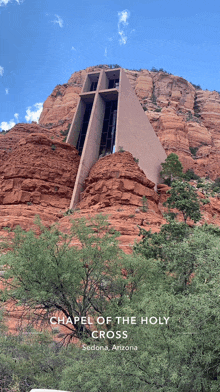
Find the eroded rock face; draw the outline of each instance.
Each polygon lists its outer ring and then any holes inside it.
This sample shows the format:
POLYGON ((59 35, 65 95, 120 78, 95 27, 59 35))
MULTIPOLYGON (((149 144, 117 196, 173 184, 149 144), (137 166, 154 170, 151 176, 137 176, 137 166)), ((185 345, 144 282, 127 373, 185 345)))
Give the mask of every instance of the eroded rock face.
POLYGON ((25 138, 20 139, 11 152, 2 154, 2 160, 0 170, 0 204, 5 205, 25 204, 27 205, 36 204, 48 207, 67 208, 69 205, 74 185, 80 158, 76 149, 69 145, 49 138, 42 134, 33 134, 25 138))
POLYGON ((9 151, 9 152, 13 150, 19 140, 26 137, 31 134, 42 134, 48 137, 48 138, 52 137, 56 139, 60 137, 59 133, 57 134, 50 130, 36 123, 26 124, 20 123, 22 124, 17 124, 10 130, 5 132, 1 132, 0 135, 0 156, 1 158, 1 154, 5 151, 9 151))
POLYGON ((157 194, 153 189, 155 184, 147 178, 143 171, 139 167, 135 161, 131 153, 127 152, 118 152, 99 159, 92 168, 88 177, 85 182, 85 189, 82 195, 82 199, 79 204, 79 208, 87 208, 91 206, 97 205, 97 208, 115 205, 129 205, 143 207, 143 195, 147 198, 149 206, 158 212, 157 206, 159 199, 157 194))

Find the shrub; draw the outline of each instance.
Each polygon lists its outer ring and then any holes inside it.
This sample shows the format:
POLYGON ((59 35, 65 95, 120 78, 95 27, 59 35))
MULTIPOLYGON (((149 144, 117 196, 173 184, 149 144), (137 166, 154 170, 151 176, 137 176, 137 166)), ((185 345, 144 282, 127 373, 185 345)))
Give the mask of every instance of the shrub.
POLYGON ((203 199, 202 201, 203 205, 211 203, 210 202, 210 200, 208 199, 203 199))
POLYGON ((171 153, 166 159, 164 163, 161 164, 162 168, 162 170, 160 173, 160 174, 165 181, 166 185, 170 185, 174 177, 175 178, 181 178, 183 174, 182 169, 184 168, 183 167, 177 155, 173 153, 171 153))
POLYGON ((70 215, 74 213, 74 210, 72 209, 67 209, 69 210, 65 211, 63 215, 66 216, 70 215))
POLYGON ((148 208, 148 202, 146 197, 145 194, 142 198, 142 207, 141 208, 142 212, 147 212, 148 208))
POLYGON ((54 152, 56 150, 56 146, 53 144, 52 143, 51 148, 54 152))
POLYGON ((188 115, 186 119, 186 121, 188 121, 192 120, 193 116, 191 112, 192 111, 188 111, 188 115))
POLYGON ((189 149, 192 155, 195 157, 197 152, 199 148, 200 147, 189 147, 189 149))
POLYGON ((213 192, 219 192, 220 190, 220 188, 216 186, 212 188, 213 192))
POLYGON ((217 177, 211 187, 211 189, 215 192, 220 192, 220 179, 218 176, 218 179, 217 177))
POLYGON ((156 95, 155 95, 153 91, 151 98, 152 103, 156 105, 157 103, 156 95))
POLYGON ((196 175, 192 169, 188 169, 184 175, 183 174, 184 179, 188 180, 186 181, 194 180, 198 180, 201 178, 197 175, 196 175))
POLYGON ((61 129, 60 134, 63 136, 67 136, 71 125, 71 123, 69 123, 67 129, 63 131, 61 129))
POLYGON ((201 86, 199 85, 198 85, 191 83, 194 88, 200 90, 201 90, 201 86))
POLYGON ((198 197, 196 192, 192 186, 189 183, 181 181, 176 181, 172 183, 171 189, 167 192, 170 196, 164 204, 166 206, 169 208, 176 208, 183 213, 184 222, 186 223, 187 219, 188 218, 192 219, 195 223, 201 219, 200 206, 198 197))

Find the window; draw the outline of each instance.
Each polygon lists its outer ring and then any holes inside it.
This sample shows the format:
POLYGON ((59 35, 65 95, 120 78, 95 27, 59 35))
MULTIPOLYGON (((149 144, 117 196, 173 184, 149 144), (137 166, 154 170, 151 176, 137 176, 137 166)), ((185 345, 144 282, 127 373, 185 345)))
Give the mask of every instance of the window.
POLYGON ((111 89, 114 88, 118 88, 119 86, 119 79, 110 79, 109 82, 109 87, 107 88, 111 89))
POLYGON ((84 114, 83 121, 79 135, 77 143, 76 148, 81 156, 82 152, 86 135, 89 122, 92 109, 92 107, 93 103, 89 103, 87 104, 86 105, 85 112, 84 114))
POLYGON ((90 91, 96 91, 97 87, 98 81, 96 82, 92 82, 91 84, 90 91))
POLYGON ((105 114, 103 124, 102 134, 101 137, 100 150, 99 155, 102 156, 113 153, 114 148, 115 144, 116 124, 117 118, 117 101, 108 101, 110 102, 106 102, 105 114))

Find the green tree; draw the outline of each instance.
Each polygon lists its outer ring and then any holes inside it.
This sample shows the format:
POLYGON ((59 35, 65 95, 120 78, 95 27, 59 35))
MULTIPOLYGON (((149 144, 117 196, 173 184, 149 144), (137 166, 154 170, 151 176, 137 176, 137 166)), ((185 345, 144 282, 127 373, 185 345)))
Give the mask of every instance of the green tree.
POLYGON ((160 174, 167 184, 167 185, 171 185, 171 183, 173 180, 173 179, 182 177, 183 173, 183 167, 177 155, 173 153, 171 153, 166 159, 164 163, 161 164, 162 168, 162 170, 160 174))
POLYGON ((0 339, 0 388, 1 392, 10 392, 14 391, 19 392, 29 392, 33 388, 42 388, 42 384, 46 388, 58 388, 60 372, 60 368, 64 367, 66 360, 67 353, 59 347, 59 345, 53 342, 50 336, 42 334, 38 334, 35 332, 32 333, 15 336, 5 333, 1 334, 0 339))
POLYGON ((181 181, 173 181, 172 184, 171 189, 167 192, 170 196, 164 204, 170 208, 175 208, 182 212, 185 224, 188 218, 192 219, 196 224, 201 218, 199 199, 195 190, 189 183, 181 181))
POLYGON ((59 317, 64 317, 66 330, 65 339, 69 340, 75 337, 81 340, 91 338, 91 328, 81 319, 91 317, 116 315, 120 308, 123 314, 123 307, 137 289, 139 283, 144 277, 144 266, 138 260, 125 255, 118 246, 116 239, 119 233, 112 234, 112 230, 104 217, 98 216, 87 221, 83 219, 73 221, 70 235, 61 233, 56 226, 48 230, 40 224, 41 234, 37 237, 33 231, 26 232, 18 228, 15 232, 13 243, 9 245, 13 250, 4 255, 1 262, 5 265, 5 274, 1 278, 6 287, 1 296, 2 300, 12 299, 17 301, 17 305, 22 305, 25 311, 36 316, 32 321, 33 326, 42 321, 48 322, 51 316, 55 316, 56 312, 60 312, 59 317))
POLYGON ((220 230, 209 226, 190 228, 183 223, 172 222, 171 226, 166 224, 162 229, 162 233, 149 234, 136 246, 136 250, 144 256, 149 274, 141 284, 138 291, 132 298, 128 309, 134 315, 146 317, 151 315, 170 317, 168 325, 145 325, 125 326, 128 330, 128 339, 123 344, 128 346, 138 345, 138 351, 88 351, 78 352, 78 361, 69 363, 62 372, 60 388, 79 392, 85 392, 89 390, 95 392, 108 392, 134 390, 138 392, 148 391, 153 392, 217 392, 219 388, 219 371, 220 345, 218 335, 220 316, 219 312, 220 298, 219 280, 220 276, 220 249, 219 238, 220 230), (149 258, 148 248, 152 248, 157 258, 149 258), (184 240, 184 231, 187 236, 184 240))
MULTIPOLYGON (((29 392, 31 388, 51 388, 81 392, 123 392, 130 390, 141 392, 219 392, 219 371, 220 349, 219 332, 220 314, 219 310, 220 302, 220 228, 206 225, 192 228, 182 222, 172 221, 162 227, 160 233, 153 233, 142 230, 142 240, 136 245, 134 254, 124 259, 120 256, 115 262, 119 267, 115 274, 108 275, 110 280, 102 280, 102 296, 94 295, 95 307, 102 307, 102 314, 116 316, 137 316, 138 324, 111 325, 112 329, 127 329, 128 339, 118 339, 115 346, 138 346, 138 351, 115 349, 110 346, 107 351, 102 350, 104 341, 93 341, 94 348, 86 342, 82 347, 71 345, 63 348, 42 335, 7 336, 2 333, 0 337, 0 385, 3 392, 9 392, 19 385, 19 392, 29 392), (170 317, 168 324, 154 325, 140 323, 140 317, 170 317), (106 302, 106 293, 110 294, 106 302), (121 271, 122 265, 126 271, 121 271)), ((82 246, 88 236, 94 248, 94 235, 103 237, 108 232, 108 225, 102 233, 98 231, 98 227, 90 222, 80 230, 75 221, 74 229, 82 246)), ((53 255, 50 236, 55 229, 42 232, 38 239, 44 234, 45 246, 38 252, 45 251, 45 256, 52 264, 53 257, 48 257, 47 248, 53 255)), ((28 233, 20 232, 21 240, 17 236, 18 244, 14 240, 14 245, 21 257, 23 248, 23 262, 27 264, 26 252, 28 248, 24 248, 23 244, 28 233)), ((17 257, 12 266, 16 270, 21 263, 17 257)), ((63 237, 59 235, 59 242, 55 241, 57 247, 61 247, 63 237)), ((67 273, 66 267, 60 264, 60 271, 67 273)), ((39 289, 47 291, 44 281, 39 289)), ((22 296, 23 301, 26 293, 21 290, 22 296)), ((14 292, 18 295, 17 285, 14 292)), ((59 278, 62 282, 62 273, 59 278)), ((71 269, 70 274, 75 274, 71 269)))

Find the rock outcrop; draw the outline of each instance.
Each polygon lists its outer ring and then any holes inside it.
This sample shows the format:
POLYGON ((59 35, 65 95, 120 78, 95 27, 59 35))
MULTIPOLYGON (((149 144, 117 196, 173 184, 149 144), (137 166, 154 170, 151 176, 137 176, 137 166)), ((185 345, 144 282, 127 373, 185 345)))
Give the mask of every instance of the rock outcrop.
POLYGON ((31 134, 39 134, 39 133, 52 138, 58 139, 60 138, 60 134, 50 130, 50 129, 46 128, 39 124, 35 123, 27 124, 20 123, 15 125, 12 129, 8 131, 4 131, 0 133, 0 157, 1 159, 1 154, 5 151, 9 152, 13 150, 16 146, 19 140, 26 137, 31 134))
POLYGON ((82 195, 82 199, 79 204, 79 208, 87 208, 95 205, 98 208, 120 205, 128 205, 142 207, 144 203, 143 198, 144 196, 148 201, 149 207, 159 212, 157 206, 159 198, 154 189, 155 184, 147 178, 143 171, 139 167, 135 161, 131 153, 127 152, 119 152, 99 159, 92 168, 88 177, 85 182, 85 189, 82 195))
POLYGON ((2 163, 0 169, 0 205, 26 203, 40 204, 44 206, 52 206, 62 208, 68 207, 74 185, 80 158, 76 149, 68 144, 50 139, 42 134, 32 135, 20 140, 14 148, 12 152, 6 153, 2 156, 2 163))

